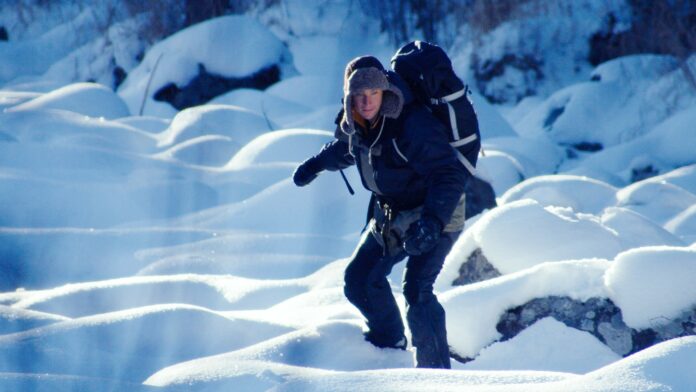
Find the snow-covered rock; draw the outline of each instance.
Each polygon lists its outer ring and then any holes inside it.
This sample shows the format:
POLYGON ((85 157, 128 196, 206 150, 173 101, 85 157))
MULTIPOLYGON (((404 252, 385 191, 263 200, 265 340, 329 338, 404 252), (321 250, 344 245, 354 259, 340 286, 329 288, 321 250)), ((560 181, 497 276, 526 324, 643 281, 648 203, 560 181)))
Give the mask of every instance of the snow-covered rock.
MULTIPOLYGON (((233 81, 249 77, 261 71, 270 72, 275 76, 275 80, 271 77, 266 86, 293 72, 289 52, 282 42, 256 20, 246 16, 232 15, 205 21, 181 31, 154 45, 147 53, 141 64, 133 70, 119 88, 119 94, 127 103, 132 113, 139 114, 143 97, 147 94, 145 105, 145 113, 157 114, 156 109, 151 108, 154 97, 167 88, 175 95, 198 77, 203 78, 226 78, 231 83, 228 89, 235 88, 233 81), (245 37, 245 39, 231 39, 231 37, 245 37)), ((221 90, 216 94, 206 94, 200 90, 199 105, 218 95, 224 94, 227 90, 221 90)), ((202 80, 196 88, 200 88, 209 81, 202 80)), ((235 87, 248 87, 241 82, 235 87)))
POLYGON ((478 249, 496 270, 503 274, 519 271, 544 262, 570 260, 594 257, 607 258, 611 259, 623 249, 620 242, 618 233, 605 227, 592 216, 557 207, 544 207, 535 201, 527 199, 499 206, 483 216, 462 234, 447 257, 443 270, 438 278, 440 282, 452 282, 459 276, 458 272, 462 264, 478 249))

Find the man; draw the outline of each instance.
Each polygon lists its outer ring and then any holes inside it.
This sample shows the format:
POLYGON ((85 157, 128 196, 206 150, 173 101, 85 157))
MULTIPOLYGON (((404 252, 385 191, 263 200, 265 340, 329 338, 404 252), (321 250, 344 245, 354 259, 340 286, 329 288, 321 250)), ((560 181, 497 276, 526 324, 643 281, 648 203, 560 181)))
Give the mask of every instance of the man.
POLYGON ((386 71, 376 58, 364 55, 349 62, 345 71, 343 113, 337 120, 336 140, 325 145, 319 153, 303 162, 295 171, 293 179, 298 186, 308 185, 323 170, 333 171, 357 164, 364 187, 374 194, 373 215, 345 272, 345 296, 366 317, 368 329, 364 337, 376 347, 405 349, 407 345, 401 316, 387 278, 394 265, 408 256, 403 285, 403 290, 407 304, 407 316, 418 367, 450 368, 449 349, 447 342, 444 310, 433 293, 433 284, 442 267, 445 258, 464 225, 464 187, 468 176, 448 142, 445 128, 424 106, 413 99, 410 91, 395 73, 386 71))

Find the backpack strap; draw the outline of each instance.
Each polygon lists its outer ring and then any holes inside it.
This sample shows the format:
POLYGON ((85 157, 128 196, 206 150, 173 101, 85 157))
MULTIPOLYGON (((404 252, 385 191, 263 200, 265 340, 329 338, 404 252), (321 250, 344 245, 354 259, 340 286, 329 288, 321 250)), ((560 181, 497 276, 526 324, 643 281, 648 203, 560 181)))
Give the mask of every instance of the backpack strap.
POLYGON ((454 149, 457 158, 462 164, 469 172, 472 176, 476 176, 476 170, 475 168, 471 163, 461 152, 456 149, 454 149))
POLYGON ((439 105, 451 102, 463 96, 467 93, 468 89, 467 87, 453 93, 440 98, 431 98, 429 102, 433 105, 439 105))

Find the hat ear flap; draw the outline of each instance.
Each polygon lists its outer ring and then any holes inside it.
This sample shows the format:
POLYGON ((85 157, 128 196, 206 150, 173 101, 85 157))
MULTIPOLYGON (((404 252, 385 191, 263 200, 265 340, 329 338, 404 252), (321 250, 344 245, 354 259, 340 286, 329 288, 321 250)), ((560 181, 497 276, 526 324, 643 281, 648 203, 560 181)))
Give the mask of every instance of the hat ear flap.
POLYGON ((389 84, 389 89, 385 90, 383 95, 382 102, 381 112, 385 117, 392 118, 397 118, 400 114, 402 110, 403 106, 404 99, 401 90, 394 86, 395 85, 389 84))
POLYGON ((352 99, 352 95, 349 93, 347 93, 344 98, 344 103, 343 118, 340 124, 341 129, 345 134, 352 135, 355 131, 354 121, 352 115, 352 108, 353 104, 352 99))

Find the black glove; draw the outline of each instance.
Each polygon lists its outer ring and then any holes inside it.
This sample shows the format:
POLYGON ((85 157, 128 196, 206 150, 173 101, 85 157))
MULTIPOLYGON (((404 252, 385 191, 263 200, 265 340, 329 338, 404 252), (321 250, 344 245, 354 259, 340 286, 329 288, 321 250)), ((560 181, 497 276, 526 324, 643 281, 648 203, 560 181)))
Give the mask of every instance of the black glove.
POLYGON ((411 224, 406 233, 403 247, 408 255, 415 256, 426 253, 434 248, 438 241, 442 230, 442 226, 438 219, 427 216, 423 216, 417 221, 411 224))
POLYGON ((320 164, 318 159, 315 157, 311 157, 300 164, 295 170, 293 174, 293 180, 296 185, 301 187, 307 185, 313 181, 323 169, 320 164))

